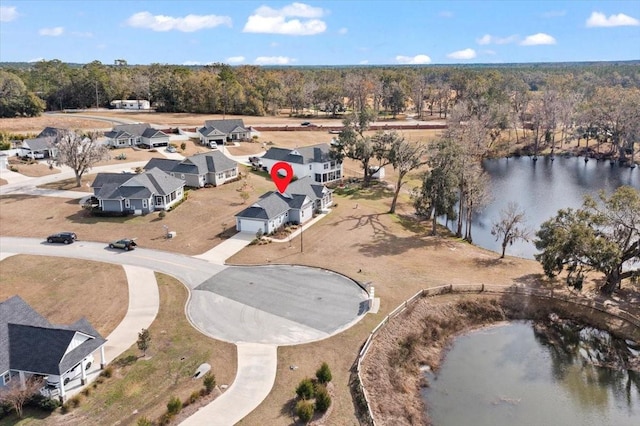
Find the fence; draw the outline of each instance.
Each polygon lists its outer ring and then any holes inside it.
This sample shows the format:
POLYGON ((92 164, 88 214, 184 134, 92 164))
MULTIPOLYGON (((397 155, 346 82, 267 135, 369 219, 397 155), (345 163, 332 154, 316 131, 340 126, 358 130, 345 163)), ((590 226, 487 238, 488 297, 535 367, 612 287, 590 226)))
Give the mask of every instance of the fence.
POLYGON ((363 396, 368 411, 364 414, 368 417, 367 422, 371 425, 375 426, 375 421, 368 396, 361 377, 361 365, 377 334, 390 320, 396 317, 419 299, 424 297, 455 293, 515 294, 562 301, 594 309, 623 320, 635 326, 640 328, 640 317, 631 314, 617 305, 613 310, 608 303, 555 292, 553 289, 549 290, 511 286, 505 286, 478 284, 471 284, 467 285, 451 285, 429 288, 421 290, 401 304, 389 314, 372 330, 359 353, 356 362, 356 371, 358 379, 358 385, 363 396))

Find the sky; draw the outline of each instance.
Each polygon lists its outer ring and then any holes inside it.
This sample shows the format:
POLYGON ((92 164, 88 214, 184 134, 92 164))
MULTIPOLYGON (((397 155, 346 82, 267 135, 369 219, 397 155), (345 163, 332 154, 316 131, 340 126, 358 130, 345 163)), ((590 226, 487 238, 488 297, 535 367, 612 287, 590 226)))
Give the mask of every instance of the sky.
POLYGON ((236 0, 165 1, 87 0, 66 1, 44 0, 36 1, 0 0, 0 62, 32 62, 57 59, 68 63, 86 63, 96 60, 112 65, 116 59, 124 59, 130 64, 163 64, 202 65, 219 62, 234 65, 279 65, 310 66, 487 63, 511 63, 640 60, 640 0, 614 1, 516 1, 429 1, 337 0, 288 2, 236 0))

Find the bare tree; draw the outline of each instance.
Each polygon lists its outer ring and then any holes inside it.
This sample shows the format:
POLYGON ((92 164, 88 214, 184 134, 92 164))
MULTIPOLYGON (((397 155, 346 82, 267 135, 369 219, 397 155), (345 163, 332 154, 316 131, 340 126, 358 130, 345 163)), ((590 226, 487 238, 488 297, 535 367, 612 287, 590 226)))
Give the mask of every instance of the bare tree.
POLYGON ((495 236, 498 242, 501 238, 502 253, 500 258, 504 258, 507 245, 512 245, 515 241, 520 240, 528 241, 529 239, 530 232, 525 225, 526 219, 525 212, 520 208, 518 204, 514 202, 510 202, 505 209, 502 210, 498 221, 493 223, 491 234, 495 236))
POLYGON ((396 208, 397 201, 401 188, 404 183, 404 178, 410 171, 418 169, 427 163, 426 155, 429 147, 423 143, 414 143, 406 140, 393 132, 392 131, 393 139, 389 155, 389 159, 394 168, 398 173, 398 177, 392 202, 389 213, 394 213, 396 208))
POLYGON ((143 352, 143 356, 146 356, 146 351, 149 348, 151 340, 151 336, 149 330, 145 328, 143 328, 139 334, 138 332, 138 338, 136 343, 138 348, 139 349, 143 352))
POLYGON ((0 390, 0 403, 4 403, 10 405, 15 410, 18 417, 22 419, 23 413, 23 405, 35 394, 36 394, 43 385, 42 377, 32 376, 25 381, 24 387, 19 380, 12 380, 9 385, 0 390))
POLYGON ((102 145, 97 142, 98 135, 94 132, 85 137, 78 134, 76 132, 68 131, 61 138, 56 146, 57 152, 55 159, 56 166, 65 165, 73 169, 75 175, 77 188, 81 186, 81 179, 84 173, 91 169, 95 163, 109 158, 108 150, 106 146, 102 145))

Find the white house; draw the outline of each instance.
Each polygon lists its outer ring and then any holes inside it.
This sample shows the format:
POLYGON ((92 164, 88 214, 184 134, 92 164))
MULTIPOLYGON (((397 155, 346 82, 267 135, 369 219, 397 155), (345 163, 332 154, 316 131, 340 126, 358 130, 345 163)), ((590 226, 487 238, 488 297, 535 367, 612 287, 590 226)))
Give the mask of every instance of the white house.
POLYGON ((197 129, 198 134, 202 145, 206 145, 215 148, 220 144, 223 144, 227 141, 236 141, 249 140, 251 137, 251 131, 245 127, 242 119, 229 119, 227 120, 206 120, 204 127, 197 129))
POLYGON ((278 162, 285 162, 290 164, 293 170, 294 176, 298 178, 310 177, 314 182, 321 183, 330 183, 342 179, 343 171, 343 167, 342 163, 331 158, 330 153, 330 145, 326 143, 292 149, 280 148, 270 148, 260 160, 269 173, 274 164, 278 162))
POLYGON ((269 192, 260 197, 256 202, 236 215, 236 229, 240 232, 244 232, 269 234, 275 231, 280 227, 288 223, 303 224, 312 218, 314 213, 326 210, 332 203, 332 192, 323 185, 312 182, 309 176, 291 183, 284 194, 277 192, 269 192))
POLYGON ((151 108, 150 101, 146 100, 114 100, 110 102, 110 105, 116 109, 137 110, 148 110, 151 108))
POLYGON ((141 146, 151 148, 169 145, 169 135, 159 130, 153 128, 147 123, 138 123, 136 124, 118 125, 113 127, 111 131, 104 133, 107 140, 107 146, 114 148, 121 148, 133 146, 141 146))

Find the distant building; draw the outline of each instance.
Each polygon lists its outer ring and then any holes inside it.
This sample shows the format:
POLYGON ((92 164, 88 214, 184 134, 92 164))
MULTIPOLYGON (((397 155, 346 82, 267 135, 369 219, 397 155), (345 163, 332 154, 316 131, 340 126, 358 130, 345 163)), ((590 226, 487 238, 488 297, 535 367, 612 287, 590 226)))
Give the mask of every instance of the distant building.
POLYGON ((116 109, 137 110, 148 110, 151 108, 149 100, 114 100, 110 102, 111 106, 116 109))

